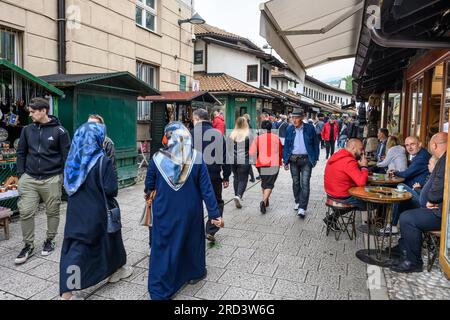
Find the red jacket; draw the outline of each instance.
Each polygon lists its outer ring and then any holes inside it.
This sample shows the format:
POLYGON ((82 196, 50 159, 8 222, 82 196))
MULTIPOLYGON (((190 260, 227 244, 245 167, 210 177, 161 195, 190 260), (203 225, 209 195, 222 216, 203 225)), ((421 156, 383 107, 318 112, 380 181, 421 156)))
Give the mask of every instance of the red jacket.
POLYGON ((225 133, 225 121, 223 116, 221 115, 217 115, 219 116, 215 117, 212 123, 213 127, 221 132, 223 136, 225 133))
POLYGON ((282 164, 282 146, 281 141, 277 135, 270 133, 266 133, 257 137, 253 142, 250 148, 249 154, 253 157, 257 155, 256 167, 280 167, 282 164))
MULTIPOLYGON (((329 120, 324 126, 324 127, 321 134, 323 140, 326 141, 330 141, 331 126, 329 120)), ((334 141, 336 141, 338 137, 339 125, 335 120, 334 125, 334 141)))
POLYGON ((337 198, 341 198, 350 197, 348 190, 353 187, 359 186, 357 187, 365 186, 367 182, 369 173, 367 168, 360 169, 358 163, 352 154, 345 149, 341 149, 332 156, 328 161, 325 170, 324 182, 325 192, 332 197, 337 198))

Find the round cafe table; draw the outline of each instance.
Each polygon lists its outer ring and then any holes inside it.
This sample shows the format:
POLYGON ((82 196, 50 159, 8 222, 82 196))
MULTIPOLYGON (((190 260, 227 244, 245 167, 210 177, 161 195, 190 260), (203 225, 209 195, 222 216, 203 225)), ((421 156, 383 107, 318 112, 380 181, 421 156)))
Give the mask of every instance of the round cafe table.
POLYGON ((391 178, 386 174, 374 174, 369 176, 367 184, 373 186, 396 186, 401 183, 402 183, 406 180, 405 179, 400 177, 395 177, 395 176, 391 178))
POLYGON ((356 187, 349 190, 350 195, 366 202, 367 204, 368 218, 367 225, 363 225, 358 228, 361 232, 368 234, 367 249, 360 250, 356 252, 357 258, 366 263, 383 267, 387 267, 391 265, 392 261, 391 257, 392 237, 391 233, 387 234, 378 232, 382 228, 386 228, 386 225, 391 222, 392 204, 410 200, 412 198, 412 194, 406 191, 400 192, 393 188, 383 187, 368 186, 366 187, 356 187), (371 236, 374 236, 374 249, 371 249, 371 236), (378 214, 380 211, 381 215, 378 214))

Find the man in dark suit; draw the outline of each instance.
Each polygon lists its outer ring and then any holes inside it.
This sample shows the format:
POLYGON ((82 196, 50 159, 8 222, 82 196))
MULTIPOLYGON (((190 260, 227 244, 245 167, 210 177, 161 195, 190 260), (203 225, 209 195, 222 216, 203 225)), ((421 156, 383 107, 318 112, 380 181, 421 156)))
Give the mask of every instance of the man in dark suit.
POLYGON ((430 141, 429 148, 434 157, 439 159, 428 181, 423 188, 420 196, 421 200, 421 208, 410 210, 403 212, 400 218, 401 238, 399 241, 399 245, 396 249, 402 255, 400 259, 394 263, 390 268, 396 272, 408 273, 413 272, 422 272, 423 264, 421 253, 423 240, 422 236, 423 232, 440 230, 442 221, 442 209, 444 194, 446 163, 446 158, 448 134, 442 132, 433 136, 430 141))
MULTIPOLYGON (((224 206, 224 201, 222 197, 222 192, 223 188, 228 188, 229 184, 229 178, 231 174, 231 166, 226 163, 226 142, 221 132, 213 127, 212 123, 209 120, 208 112, 204 109, 198 109, 193 112, 194 129, 190 130, 195 149, 203 154, 203 158, 207 166, 208 171, 215 194, 221 216, 223 216, 224 206), (211 145, 216 146, 215 150, 211 149, 211 145), (210 150, 207 152, 204 150, 210 150)), ((220 229, 211 222, 211 220, 208 220, 205 227, 207 240, 215 243, 215 235, 220 229)))

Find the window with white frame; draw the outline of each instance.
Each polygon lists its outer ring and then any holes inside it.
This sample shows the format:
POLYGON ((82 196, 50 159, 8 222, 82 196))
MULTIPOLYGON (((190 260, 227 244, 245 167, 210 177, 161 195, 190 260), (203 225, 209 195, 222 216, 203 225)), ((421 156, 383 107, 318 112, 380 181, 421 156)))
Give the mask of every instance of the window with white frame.
MULTIPOLYGON (((153 88, 158 89, 158 78, 159 68, 143 62, 137 61, 136 76, 141 80, 145 82, 153 88)), ((147 121, 151 120, 151 101, 142 101, 138 103, 137 118, 138 121, 147 121)))
POLYGON ((156 33, 157 31, 156 24, 157 24, 156 20, 157 16, 157 0, 136 0, 136 24, 156 33))
POLYGON ((0 26, 0 58, 7 60, 11 62, 16 65, 20 66, 21 62, 21 57, 22 51, 19 32, 12 29, 0 26))

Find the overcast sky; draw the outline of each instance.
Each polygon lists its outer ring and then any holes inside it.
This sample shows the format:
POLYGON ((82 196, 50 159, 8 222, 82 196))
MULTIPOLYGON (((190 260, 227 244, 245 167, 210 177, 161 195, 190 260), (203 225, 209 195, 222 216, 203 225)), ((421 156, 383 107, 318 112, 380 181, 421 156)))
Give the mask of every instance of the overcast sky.
MULTIPOLYGON (((261 0, 195 0, 195 9, 206 21, 209 24, 239 35, 249 39, 261 47, 268 42, 259 35, 260 15, 259 4, 267 1, 261 0)), ((353 69, 354 59, 347 59, 331 63, 307 70, 307 74, 323 81, 331 78, 342 77, 352 74, 353 69)))

